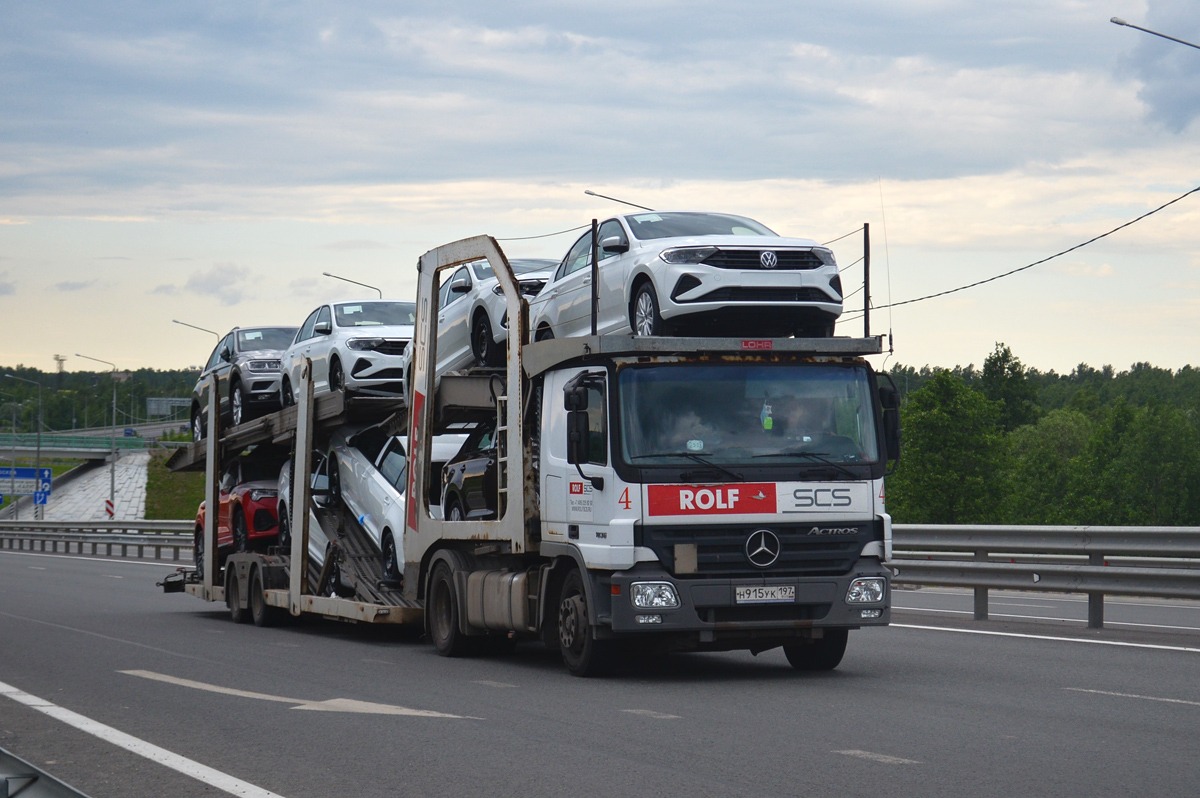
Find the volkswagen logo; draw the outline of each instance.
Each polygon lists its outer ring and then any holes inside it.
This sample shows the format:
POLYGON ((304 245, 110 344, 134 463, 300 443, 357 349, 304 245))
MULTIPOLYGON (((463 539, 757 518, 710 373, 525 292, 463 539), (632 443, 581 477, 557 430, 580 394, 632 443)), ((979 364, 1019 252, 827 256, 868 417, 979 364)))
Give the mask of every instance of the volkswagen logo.
POLYGON ((775 252, 771 251, 763 251, 760 255, 760 263, 764 269, 772 269, 776 267, 778 263, 778 258, 775 252))
POLYGON ((757 568, 767 568, 775 563, 781 553, 781 543, 776 534, 767 529, 760 529, 751 533, 747 539, 745 546, 745 550, 748 561, 757 568))

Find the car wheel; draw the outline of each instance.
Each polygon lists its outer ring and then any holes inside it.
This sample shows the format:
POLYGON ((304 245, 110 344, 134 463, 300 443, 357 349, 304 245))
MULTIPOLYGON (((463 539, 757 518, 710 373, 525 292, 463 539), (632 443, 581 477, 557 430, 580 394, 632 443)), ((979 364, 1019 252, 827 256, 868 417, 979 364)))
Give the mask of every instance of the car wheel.
POLYGON ((290 553, 291 544, 290 523, 286 505, 280 503, 277 507, 278 526, 277 545, 285 555, 290 553))
POLYGON ((445 520, 455 522, 463 521, 465 517, 463 511, 461 504, 457 498, 451 498, 446 503, 445 512, 444 516, 445 520))
POLYGON ((552 329, 548 327, 541 327, 535 335, 535 341, 553 340, 554 336, 552 329))
POLYGON ((197 526, 194 539, 194 563, 197 574, 202 582, 204 578, 204 532, 202 527, 197 526))
POLYGON ((332 393, 344 389, 344 373, 342 365, 339 359, 335 357, 331 361, 329 369, 329 388, 332 393))
POLYGON ((459 657, 472 653, 473 641, 461 632, 459 625, 460 609, 453 581, 453 577, 450 567, 444 562, 437 562, 430 577, 427 593, 430 635, 439 654, 446 657, 459 657))
POLYGON ((246 413, 245 400, 243 388, 241 382, 235 382, 231 390, 230 400, 231 404, 231 416, 232 426, 238 426, 249 420, 246 413))
POLYGON ((392 535, 390 532, 386 532, 383 539, 382 554, 383 575, 385 579, 396 581, 401 579, 397 548, 392 535))
POLYGON ((283 377, 281 382, 280 393, 280 403, 281 407, 287 407, 293 405, 295 401, 289 378, 283 377))
POLYGON ((192 430, 192 441, 197 442, 203 440, 205 436, 205 432, 202 417, 199 410, 194 410, 192 416, 192 420, 191 424, 192 430))
POLYGON ((635 294, 633 305, 633 316, 631 325, 635 334, 641 336, 660 336, 666 334, 665 323, 661 317, 656 292, 651 282, 645 282, 640 285, 635 294))
POLYGON ((788 643, 783 646, 785 655, 789 662, 795 669, 803 671, 826 671, 835 669, 843 658, 848 639, 848 629, 825 629, 823 637, 804 642, 788 643))
POLYGON ((472 346, 477 365, 485 367, 498 365, 499 348, 495 343, 491 324, 486 313, 479 313, 473 327, 472 336, 472 346))
POLYGON ((328 458, 328 488, 330 500, 335 503, 339 502, 342 499, 340 481, 340 467, 335 453, 331 452, 328 458))
POLYGON ((240 553, 248 551, 249 547, 248 534, 248 529, 244 513, 240 507, 234 510, 233 525, 234 551, 240 553))
POLYGON ((615 645, 613 641, 595 639, 591 633, 590 615, 582 577, 578 569, 573 569, 564 580, 559 602, 558 615, 559 646, 564 663, 571 674, 578 676, 591 676, 602 675, 610 670, 615 660, 615 645))

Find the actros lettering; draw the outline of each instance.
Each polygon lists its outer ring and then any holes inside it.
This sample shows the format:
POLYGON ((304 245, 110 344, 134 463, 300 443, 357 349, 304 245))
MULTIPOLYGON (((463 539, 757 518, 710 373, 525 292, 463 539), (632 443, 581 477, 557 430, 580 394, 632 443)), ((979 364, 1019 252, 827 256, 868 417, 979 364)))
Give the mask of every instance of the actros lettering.
POLYGON ((798 507, 846 507, 852 504, 849 488, 801 488, 794 491, 793 496, 798 507))
POLYGON ((719 489, 680 490, 679 495, 680 510, 732 509, 737 504, 740 490, 735 488, 719 489))

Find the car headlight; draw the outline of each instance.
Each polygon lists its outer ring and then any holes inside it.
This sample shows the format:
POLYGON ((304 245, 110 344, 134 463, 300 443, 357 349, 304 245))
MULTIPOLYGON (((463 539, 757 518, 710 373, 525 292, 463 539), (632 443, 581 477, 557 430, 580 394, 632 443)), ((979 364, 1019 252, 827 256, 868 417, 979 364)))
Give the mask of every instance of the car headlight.
POLYGON ((668 582, 643 582, 641 583, 633 583, 630 588, 630 598, 634 607, 641 609, 671 609, 680 607, 679 598, 674 585, 668 582))
POLYGON ((719 251, 716 247, 684 247, 667 249, 660 253, 659 257, 667 263, 678 264, 688 264, 699 263, 719 251))
POLYGON ((246 363, 248 370, 255 371, 276 371, 280 369, 281 362, 278 360, 257 360, 246 363))
POLYGON ((832 266, 836 266, 836 262, 834 254, 831 250, 823 248, 813 248, 813 253, 821 260, 824 265, 832 266))
POLYGON ((860 578, 852 581, 849 588, 845 599, 848 604, 877 603, 883 600, 887 581, 883 578, 860 578))
POLYGON ((278 490, 268 489, 254 489, 249 492, 249 497, 251 501, 257 502, 267 498, 275 498, 278 494, 278 490))
POLYGON ((374 350, 385 343, 384 339, 380 338, 356 338, 347 341, 347 347, 354 350, 365 351, 374 350))

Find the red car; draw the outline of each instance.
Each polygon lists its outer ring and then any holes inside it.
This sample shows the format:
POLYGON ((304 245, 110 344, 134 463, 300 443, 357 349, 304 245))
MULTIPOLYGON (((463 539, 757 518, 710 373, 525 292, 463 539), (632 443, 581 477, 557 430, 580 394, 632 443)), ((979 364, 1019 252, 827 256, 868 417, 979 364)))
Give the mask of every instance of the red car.
MULTIPOLYGON (((233 459, 222 472, 219 487, 219 510, 217 520, 217 549, 238 552, 248 551, 266 541, 276 539, 279 531, 277 512, 279 470, 286 455, 264 454, 256 451, 233 459)), ((195 532, 195 560, 197 568, 202 574, 206 502, 202 501, 197 512, 195 532)))

